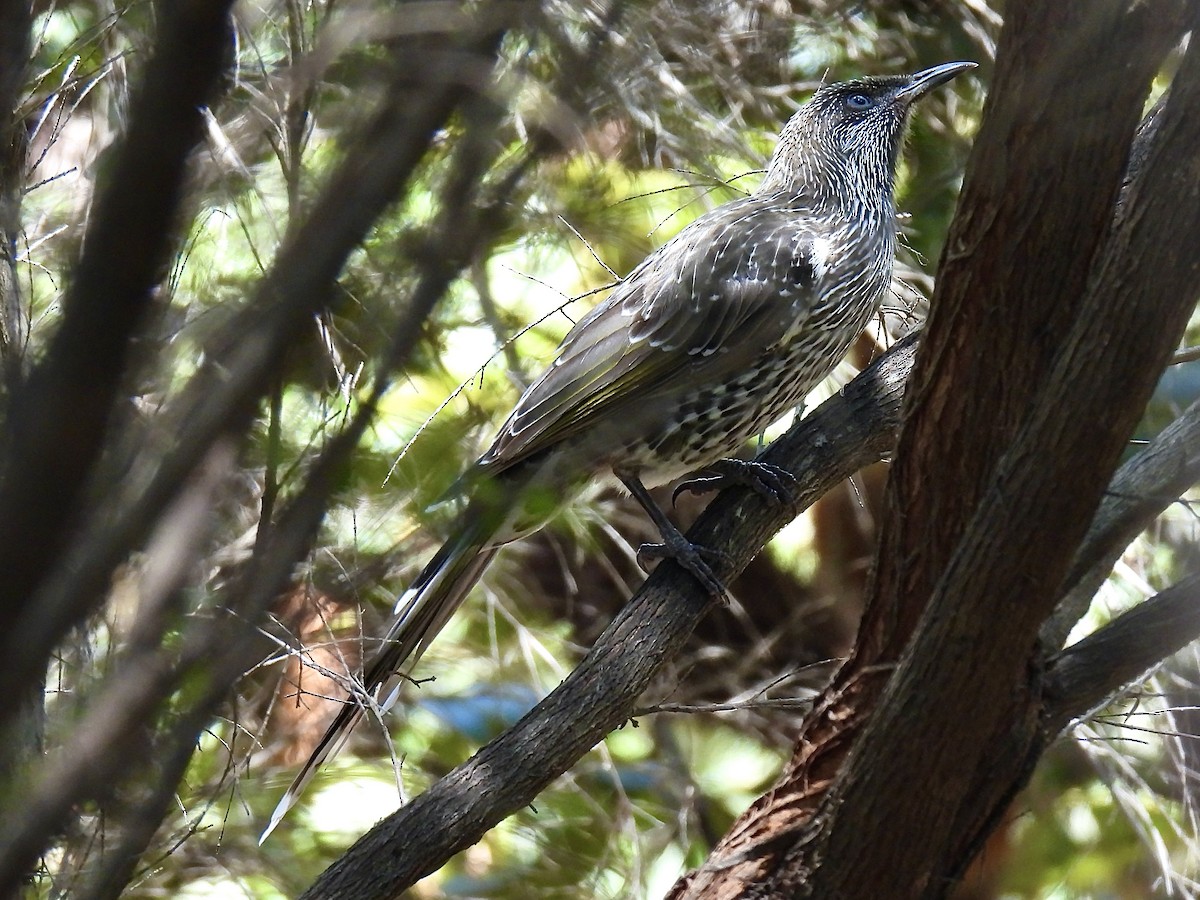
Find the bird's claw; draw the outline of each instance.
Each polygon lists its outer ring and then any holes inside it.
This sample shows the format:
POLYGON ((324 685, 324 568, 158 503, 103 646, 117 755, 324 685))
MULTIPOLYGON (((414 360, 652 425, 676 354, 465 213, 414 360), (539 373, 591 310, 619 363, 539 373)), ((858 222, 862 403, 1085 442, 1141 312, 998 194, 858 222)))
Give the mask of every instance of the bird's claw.
POLYGON ((720 597, 728 602, 729 595, 725 586, 713 572, 710 563, 728 562, 728 556, 722 552, 691 543, 678 532, 664 536, 664 542, 641 544, 637 552, 637 562, 644 571, 650 572, 650 560, 672 559, 696 578, 711 596, 720 597))
POLYGON ((722 489, 738 484, 750 488, 773 507, 780 507, 791 502, 797 478, 785 469, 768 463, 730 458, 720 460, 703 470, 709 474, 687 479, 679 484, 672 493, 672 505, 683 491, 699 494, 722 489))
POLYGON ((676 508, 678 496, 682 493, 702 494, 717 491, 726 485, 726 480, 719 475, 703 475, 689 478, 679 483, 673 491, 671 497, 672 506, 676 508))

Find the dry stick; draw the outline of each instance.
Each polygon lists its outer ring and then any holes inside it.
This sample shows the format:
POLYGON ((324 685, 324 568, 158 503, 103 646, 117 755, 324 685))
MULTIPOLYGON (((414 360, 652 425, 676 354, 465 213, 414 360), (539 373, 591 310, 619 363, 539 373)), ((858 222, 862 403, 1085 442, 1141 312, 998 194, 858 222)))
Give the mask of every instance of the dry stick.
MULTIPOLYGON (((383 821, 333 864, 304 896, 309 899, 353 896, 365 900, 391 896, 442 865, 451 855, 472 844, 503 818, 531 802, 538 793, 607 734, 627 721, 641 693, 679 650, 712 603, 694 580, 667 561, 656 570, 563 683, 514 726, 398 812, 383 821)), ((688 539, 724 551, 715 573, 726 582, 738 573, 769 538, 828 489, 890 451, 898 425, 904 382, 912 363, 916 339, 914 335, 897 346, 768 448, 761 460, 789 469, 798 479, 793 508, 770 508, 752 491, 733 490, 722 493, 689 531, 688 539)))

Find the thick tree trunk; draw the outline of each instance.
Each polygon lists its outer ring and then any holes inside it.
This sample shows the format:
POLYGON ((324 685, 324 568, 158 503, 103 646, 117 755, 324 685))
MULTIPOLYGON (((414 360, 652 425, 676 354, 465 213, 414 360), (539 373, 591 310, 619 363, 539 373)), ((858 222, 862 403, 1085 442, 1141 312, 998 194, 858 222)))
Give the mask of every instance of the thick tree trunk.
POLYGON ((1115 224, 1114 215, 1133 136, 1153 77, 1184 30, 1185 4, 1094 3, 1082 6, 1047 2, 1012 5, 1001 42, 992 92, 941 271, 933 311, 908 394, 906 419, 889 486, 889 501, 872 593, 856 649, 806 724, 783 779, 737 822, 703 868, 676 886, 674 897, 788 896, 902 898, 943 896, 995 824, 1061 723, 1043 703, 1041 628, 1063 593, 1064 580, 1126 442, 1194 304, 1200 236, 1200 131, 1192 111, 1200 100, 1200 52, 1192 49, 1176 78, 1153 144, 1115 224), (1121 65, 1093 66, 1099 57, 1121 65))

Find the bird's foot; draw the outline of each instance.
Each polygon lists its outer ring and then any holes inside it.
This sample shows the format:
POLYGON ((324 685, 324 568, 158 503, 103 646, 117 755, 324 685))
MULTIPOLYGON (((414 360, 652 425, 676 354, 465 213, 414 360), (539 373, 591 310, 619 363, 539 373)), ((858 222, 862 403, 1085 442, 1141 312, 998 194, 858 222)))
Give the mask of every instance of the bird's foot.
POLYGON ((725 586, 713 572, 709 562, 720 562, 726 559, 726 554, 690 542, 676 528, 672 527, 668 530, 662 529, 663 542, 643 543, 637 551, 638 564, 646 571, 650 571, 649 562, 653 560, 672 559, 696 578, 710 595, 728 600, 729 595, 725 586))
POLYGON ((697 494, 719 490, 736 485, 749 487, 773 507, 780 507, 791 502, 796 484, 795 476, 783 468, 763 462, 727 458, 718 461, 702 470, 706 474, 688 479, 680 483, 671 494, 673 505, 682 491, 697 494))
POLYGON ((637 556, 639 564, 646 570, 646 560, 671 558, 696 578, 710 595, 729 600, 729 595, 726 588, 713 572, 705 556, 714 561, 721 561, 726 558, 724 554, 692 543, 680 532, 656 503, 635 473, 615 470, 615 474, 620 479, 656 525, 662 537, 662 543, 645 543, 639 548, 637 556))

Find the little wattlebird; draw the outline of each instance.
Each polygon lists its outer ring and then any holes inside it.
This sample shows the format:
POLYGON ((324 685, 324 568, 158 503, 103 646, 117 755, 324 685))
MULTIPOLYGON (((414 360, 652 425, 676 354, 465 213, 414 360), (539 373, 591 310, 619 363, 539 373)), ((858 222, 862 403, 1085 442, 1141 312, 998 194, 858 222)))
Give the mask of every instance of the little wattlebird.
POLYGON ((279 804, 267 833, 287 811, 317 768, 339 745, 367 708, 386 709, 394 699, 402 667, 416 659, 460 604, 500 546, 535 530, 577 489, 601 473, 613 472, 642 504, 664 535, 652 551, 675 558, 715 594, 723 591, 698 549, 687 542, 650 498, 646 489, 710 467, 719 473, 707 483, 746 479, 769 491, 784 489, 781 473, 725 459, 787 412, 835 367, 874 314, 889 286, 896 238, 893 183, 910 107, 929 91, 975 65, 954 61, 907 76, 871 77, 823 87, 786 123, 759 189, 701 216, 653 253, 568 333, 549 368, 526 390, 491 446, 457 485, 466 503, 452 536, 398 601, 395 621, 365 675, 279 804))

